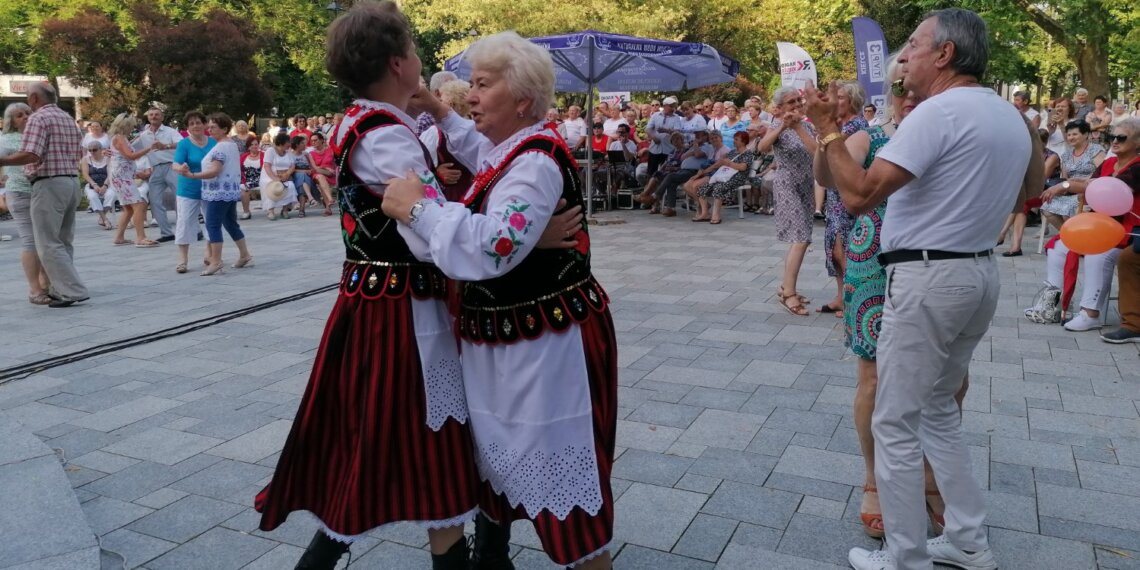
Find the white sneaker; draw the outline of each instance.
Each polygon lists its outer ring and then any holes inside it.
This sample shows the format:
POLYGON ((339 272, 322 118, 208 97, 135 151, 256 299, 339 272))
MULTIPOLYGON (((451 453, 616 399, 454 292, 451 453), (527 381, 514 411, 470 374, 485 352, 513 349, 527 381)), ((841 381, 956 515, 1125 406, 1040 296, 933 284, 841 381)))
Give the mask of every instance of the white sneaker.
POLYGON ((851 566, 856 570, 896 570, 896 565, 892 555, 887 550, 879 550, 871 551, 861 548, 852 548, 849 552, 848 559, 851 566))
POLYGON ((158 224, 156 220, 151 220, 148 225, 153 228, 154 227, 158 227, 158 224))
POLYGON ((1089 316, 1082 308, 1075 317, 1064 324, 1066 330, 1077 332, 1098 329, 1102 327, 1100 319, 1089 316))
POLYGON ((996 570, 998 566, 989 548, 970 554, 965 552, 954 545, 944 535, 927 540, 927 549, 936 564, 950 565, 963 570, 996 570))

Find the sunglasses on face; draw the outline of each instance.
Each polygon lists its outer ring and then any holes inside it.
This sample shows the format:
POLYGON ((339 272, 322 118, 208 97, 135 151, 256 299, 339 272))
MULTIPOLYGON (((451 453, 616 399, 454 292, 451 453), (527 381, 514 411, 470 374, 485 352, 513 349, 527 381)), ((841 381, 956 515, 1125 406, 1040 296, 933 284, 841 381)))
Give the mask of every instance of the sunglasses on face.
POLYGON ((891 94, 896 97, 903 97, 907 95, 907 90, 904 86, 903 79, 899 79, 891 83, 890 88, 891 94))
POLYGON ((1111 143, 1116 143, 1123 144, 1127 142, 1131 135, 1122 134, 1117 135, 1108 137, 1108 141, 1111 143))

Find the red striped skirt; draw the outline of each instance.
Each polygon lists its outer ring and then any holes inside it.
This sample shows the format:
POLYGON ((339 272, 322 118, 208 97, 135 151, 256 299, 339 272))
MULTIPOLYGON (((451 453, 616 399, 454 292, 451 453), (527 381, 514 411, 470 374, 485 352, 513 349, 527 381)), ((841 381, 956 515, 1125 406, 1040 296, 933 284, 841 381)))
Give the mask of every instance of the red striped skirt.
POLYGON ((305 510, 314 513, 330 530, 343 535, 357 535, 384 524, 401 521, 443 521, 461 516, 476 507, 477 478, 468 426, 449 418, 438 432, 426 426, 426 397, 412 316, 411 296, 370 300, 341 294, 337 300, 326 325, 310 379, 271 483, 256 497, 255 506, 262 515, 260 530, 269 531, 281 525, 292 511, 305 510))
POLYGON ((613 538, 614 503, 610 481, 615 450, 618 376, 617 342, 611 315, 608 309, 579 324, 584 345, 593 416, 593 432, 603 503, 601 510, 593 516, 577 506, 562 521, 546 509, 532 519, 522 505, 513 508, 504 494, 496 493, 488 482, 480 481, 479 505, 489 518, 502 524, 521 519, 531 519, 545 552, 557 564, 565 566, 596 553, 609 544, 613 538))

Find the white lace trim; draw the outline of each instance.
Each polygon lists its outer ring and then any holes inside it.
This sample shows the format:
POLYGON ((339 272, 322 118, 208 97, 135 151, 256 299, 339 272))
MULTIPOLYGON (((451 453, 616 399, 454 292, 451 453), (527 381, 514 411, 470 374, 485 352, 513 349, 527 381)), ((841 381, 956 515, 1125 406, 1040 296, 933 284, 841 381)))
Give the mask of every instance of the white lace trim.
POLYGON ((476 460, 479 471, 495 492, 504 494, 512 507, 523 505, 529 517, 534 518, 546 509, 563 521, 575 507, 579 507, 592 516, 597 515, 603 505, 596 456, 593 446, 569 445, 556 452, 537 451, 524 455, 515 450, 492 443, 478 446, 476 460))
POLYGON ((427 408, 427 426, 434 431, 439 431, 448 418, 454 418, 463 425, 468 419, 466 396, 462 380, 462 373, 459 359, 443 359, 427 367, 424 374, 427 408))
POLYGON ((439 431, 450 417, 464 425, 468 420, 468 409, 458 348, 450 324, 450 316, 444 302, 432 299, 424 300, 412 299, 413 324, 423 377, 426 406, 426 424, 432 431, 439 431))
POLYGON ((610 550, 612 542, 578 560, 567 565, 567 568, 574 568, 598 557, 610 550))
POLYGON ((365 537, 368 532, 379 530, 398 525, 410 523, 427 530, 436 530, 460 526, 472 521, 479 511, 478 506, 461 515, 447 519, 435 520, 395 521, 378 526, 364 533, 353 535, 342 535, 333 531, 322 521, 318 519, 320 530, 334 540, 347 544, 351 544, 365 537))

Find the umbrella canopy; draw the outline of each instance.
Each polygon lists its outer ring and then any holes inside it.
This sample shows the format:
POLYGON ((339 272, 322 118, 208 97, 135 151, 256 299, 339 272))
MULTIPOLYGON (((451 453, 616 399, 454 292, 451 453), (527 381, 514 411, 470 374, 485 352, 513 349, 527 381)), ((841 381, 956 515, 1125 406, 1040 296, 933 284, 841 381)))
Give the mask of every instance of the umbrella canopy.
MULTIPOLYGON (((721 54, 713 47, 702 43, 659 40, 588 30, 576 33, 532 38, 528 40, 549 50, 555 65, 555 90, 559 92, 587 92, 587 110, 592 108, 594 87, 607 91, 677 91, 733 81, 739 71, 739 62, 721 54)), ((464 78, 470 77, 471 70, 463 52, 446 61, 444 68, 464 78)), ((586 168, 587 216, 593 213, 592 168, 586 168)), ((587 164, 593 164, 593 147, 587 143, 587 164)))
MULTIPOLYGON (((547 49, 551 54, 555 64, 556 78, 555 90, 559 92, 589 92, 594 86, 604 91, 677 91, 733 81, 739 70, 739 62, 721 54, 711 46, 701 43, 667 41, 587 30, 577 33, 531 38, 530 41, 547 49)), ((470 76, 470 68, 464 58, 465 51, 445 62, 445 68, 462 77, 470 76)))

